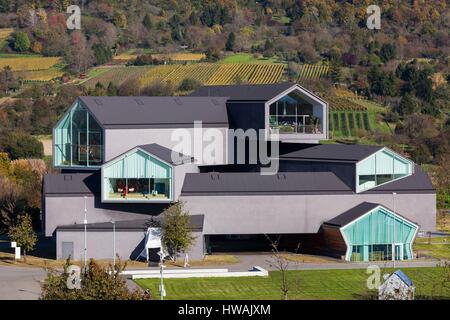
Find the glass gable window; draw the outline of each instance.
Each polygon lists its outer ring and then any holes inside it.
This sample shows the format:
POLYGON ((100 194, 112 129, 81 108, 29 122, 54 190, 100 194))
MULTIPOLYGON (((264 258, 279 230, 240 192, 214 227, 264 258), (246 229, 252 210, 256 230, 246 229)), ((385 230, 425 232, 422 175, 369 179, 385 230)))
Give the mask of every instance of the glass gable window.
POLYGON ((141 150, 138 149, 107 164, 102 168, 103 174, 103 184, 102 186, 103 200, 120 202, 123 201, 134 201, 138 202, 155 201, 172 201, 172 167, 141 150))
POLYGON ((418 227, 401 217, 382 207, 378 208, 367 214, 360 219, 358 219, 341 229, 341 233, 346 240, 348 247, 346 256, 346 260, 351 261, 371 261, 392 260, 392 252, 396 253, 395 260, 413 259, 412 244, 418 227))
POLYGON ((54 129, 54 162, 55 166, 66 167, 96 167, 101 165, 103 161, 103 130, 97 122, 88 111, 85 107, 77 103, 66 115, 60 122, 58 126, 54 129))
POLYGON ((292 92, 270 105, 269 110, 269 126, 271 131, 275 131, 281 134, 289 134, 293 133, 308 134, 315 134, 322 133, 321 120, 319 116, 315 115, 313 105, 301 99, 299 95, 294 92, 292 92))
POLYGON ((383 149, 366 159, 357 164, 357 182, 356 191, 359 192, 365 191, 385 183, 411 175, 413 172, 413 166, 412 162, 387 149, 383 149))

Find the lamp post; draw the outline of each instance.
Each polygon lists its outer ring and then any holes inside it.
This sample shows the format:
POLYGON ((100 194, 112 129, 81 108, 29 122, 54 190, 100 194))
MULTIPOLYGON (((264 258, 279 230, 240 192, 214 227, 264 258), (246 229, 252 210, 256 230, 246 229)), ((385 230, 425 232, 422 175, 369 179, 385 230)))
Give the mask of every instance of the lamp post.
POLYGON ((87 202, 87 196, 84 196, 84 265, 85 271, 86 273, 87 263, 87 202))
POLYGON ((165 266, 163 265, 164 259, 164 255, 161 247, 161 249, 158 254, 160 255, 160 300, 164 300, 164 296, 166 296, 166 294, 163 281, 163 269, 165 266))
POLYGON ((396 252, 396 247, 395 230, 395 217, 396 213, 395 202, 395 198, 396 192, 394 192, 392 193, 393 207, 393 243, 393 268, 395 268, 396 252))
POLYGON ((111 222, 113 225, 113 265, 115 268, 116 260, 116 237, 115 233, 116 229, 115 221, 113 219, 111 222))

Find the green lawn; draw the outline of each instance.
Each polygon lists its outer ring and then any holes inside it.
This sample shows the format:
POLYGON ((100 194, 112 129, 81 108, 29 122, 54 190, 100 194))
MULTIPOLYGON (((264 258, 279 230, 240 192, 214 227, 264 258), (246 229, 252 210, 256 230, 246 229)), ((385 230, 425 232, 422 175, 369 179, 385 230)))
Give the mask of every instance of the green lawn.
POLYGON ((265 63, 269 64, 274 63, 280 63, 280 61, 275 57, 268 58, 262 57, 257 58, 252 55, 254 54, 244 53, 238 53, 236 54, 228 55, 218 62, 221 63, 260 63, 264 64, 265 63))
MULTIPOLYGON (((244 299, 281 299, 280 284, 280 272, 270 272, 269 278, 251 277, 227 278, 202 278, 180 279, 166 279, 165 283, 167 295, 166 299, 189 300, 244 299)), ((338 300, 359 299, 368 293, 366 286, 367 275, 365 269, 354 269, 352 270, 314 270, 288 271, 288 278, 291 283, 290 299, 323 299, 338 300)), ((430 296, 433 291, 432 286, 445 276, 443 268, 404 268, 403 270, 415 283, 417 296, 430 296)), ((158 296, 159 279, 140 279, 135 281, 142 287, 150 290, 154 297, 158 296)), ((450 286, 434 288, 434 295, 450 299, 450 286)))
POLYGON ((417 238, 414 244, 414 250, 419 256, 419 257, 423 256, 432 257, 438 259, 450 259, 450 237, 431 237, 431 243, 429 244, 430 239, 426 238, 417 238))

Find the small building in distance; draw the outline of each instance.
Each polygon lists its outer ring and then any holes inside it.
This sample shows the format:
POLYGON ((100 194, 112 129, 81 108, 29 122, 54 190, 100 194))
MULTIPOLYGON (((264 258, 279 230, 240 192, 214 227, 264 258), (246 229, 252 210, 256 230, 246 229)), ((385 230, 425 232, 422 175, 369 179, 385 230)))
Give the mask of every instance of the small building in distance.
POLYGON ((378 290, 378 294, 379 300, 414 300, 415 288, 410 278, 404 273, 400 270, 396 270, 395 272, 385 277, 385 282, 380 286, 378 290))

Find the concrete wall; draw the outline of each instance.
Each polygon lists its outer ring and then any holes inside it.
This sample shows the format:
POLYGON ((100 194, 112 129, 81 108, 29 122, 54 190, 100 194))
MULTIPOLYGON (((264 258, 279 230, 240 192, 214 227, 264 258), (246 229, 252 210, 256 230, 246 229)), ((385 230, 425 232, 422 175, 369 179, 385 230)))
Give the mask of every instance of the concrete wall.
POLYGON ((198 173, 199 169, 197 165, 192 163, 186 163, 188 164, 176 165, 178 166, 173 166, 174 184, 174 200, 177 200, 181 192, 184 181, 187 172, 188 173, 198 173))
MULTIPOLYGON (((201 152, 208 146, 217 150, 217 164, 227 164, 227 143, 226 143, 228 128, 205 128, 201 129, 187 128, 178 129, 168 128, 162 128, 158 129, 152 128, 150 129, 109 129, 105 130, 105 135, 104 139, 105 145, 105 162, 139 145, 155 143, 171 149, 180 144, 180 141, 174 141, 171 134, 176 130, 184 130, 189 133, 191 139, 184 144, 186 147, 184 154, 195 157, 197 160, 201 160, 202 156, 194 153, 201 152), (202 134, 216 132, 221 134, 223 140, 204 141, 202 149, 202 134), (198 151, 194 149, 194 145, 199 145, 198 151)), ((202 164, 202 161, 196 164, 202 164)))
MULTIPOLYGON (((144 247, 145 235, 145 231, 120 231, 116 229, 115 240, 116 252, 122 260, 136 259, 144 247)), ((114 253, 114 235, 113 237, 112 227, 110 232, 106 231, 88 231, 87 236, 87 257, 97 259, 113 259, 114 253)), ((84 255, 84 231, 58 231, 56 244, 57 250, 57 259, 62 259, 62 242, 73 242, 74 260, 82 260, 84 255)), ((196 239, 195 244, 188 252, 190 260, 198 260, 203 258, 203 235, 199 232, 192 233, 196 239)))
MULTIPOLYGON (((214 196, 183 196, 179 198, 186 202, 186 206, 191 214, 202 214, 205 216, 203 234, 252 234, 275 233, 316 233, 323 222, 328 220, 365 201, 379 203, 389 208, 393 208, 392 194, 368 194, 316 195, 268 195, 214 196)), ((436 222, 436 194, 396 194, 395 199, 395 211, 419 224, 422 231, 435 230, 436 222)))
MULTIPOLYGON (((155 215, 161 213, 167 205, 153 204, 148 205, 140 203, 140 209, 137 204, 101 204, 100 197, 89 196, 86 200, 86 206, 88 210, 87 215, 88 223, 107 222, 113 220, 117 221, 143 219, 153 214, 155 215)), ((58 226, 76 224, 82 224, 84 219, 84 199, 82 195, 78 197, 45 197, 45 236, 52 236, 55 230, 58 226)))

